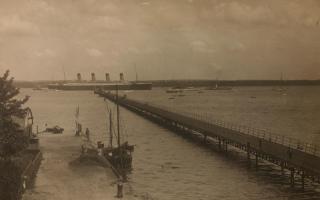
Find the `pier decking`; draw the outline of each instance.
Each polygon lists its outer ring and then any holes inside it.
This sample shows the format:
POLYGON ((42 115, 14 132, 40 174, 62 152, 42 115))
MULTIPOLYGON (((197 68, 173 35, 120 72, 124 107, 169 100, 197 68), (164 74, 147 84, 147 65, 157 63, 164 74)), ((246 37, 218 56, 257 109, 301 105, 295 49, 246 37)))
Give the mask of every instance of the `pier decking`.
MULTIPOLYGON (((319 181, 320 175, 320 149, 315 145, 305 143, 279 135, 272 134, 264 131, 241 126, 231 126, 219 121, 209 121, 196 117, 189 116, 152 105, 127 98, 124 96, 118 98, 118 103, 122 106, 155 122, 161 125, 182 131, 187 134, 189 133, 196 132, 202 135, 203 139, 206 140, 210 138, 216 140, 220 150, 228 151, 228 145, 231 145, 246 152, 248 160, 251 161, 251 156, 255 157, 255 163, 257 167, 259 159, 263 159, 278 165, 281 166, 281 170, 284 174, 284 169, 290 170, 290 181, 292 188, 295 183, 295 175, 299 174, 301 177, 301 185, 304 189, 305 182, 305 178, 309 178, 314 181, 319 181)), ((115 95, 111 93, 102 91, 94 91, 102 97, 114 102, 117 100, 115 95)))

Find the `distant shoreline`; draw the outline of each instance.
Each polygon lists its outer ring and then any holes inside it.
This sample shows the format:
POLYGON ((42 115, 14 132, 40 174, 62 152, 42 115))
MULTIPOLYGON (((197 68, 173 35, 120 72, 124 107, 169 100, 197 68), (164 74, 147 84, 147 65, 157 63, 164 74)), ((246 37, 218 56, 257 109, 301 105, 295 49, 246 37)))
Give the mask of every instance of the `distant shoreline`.
MULTIPOLYGON (((219 80, 218 82, 219 86, 229 86, 233 87, 240 86, 315 86, 320 85, 320 80, 287 80, 283 81, 279 80, 219 80)), ((148 81, 138 81, 141 82, 151 82, 153 85, 153 87, 206 87, 215 86, 217 82, 216 80, 152 80, 148 81)), ((20 81, 15 81, 15 85, 20 88, 28 88, 45 87, 49 84, 58 83, 65 83, 65 81, 20 81)), ((74 82, 72 81, 66 81, 67 82, 74 82)))

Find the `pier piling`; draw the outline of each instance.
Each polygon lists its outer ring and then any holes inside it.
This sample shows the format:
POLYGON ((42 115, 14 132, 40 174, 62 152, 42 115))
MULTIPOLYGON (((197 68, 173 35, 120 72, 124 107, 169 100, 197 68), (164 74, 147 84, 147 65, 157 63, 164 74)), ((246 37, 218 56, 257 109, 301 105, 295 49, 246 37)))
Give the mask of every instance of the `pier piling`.
POLYGON ((305 187, 305 174, 304 170, 302 170, 301 175, 301 185, 303 191, 305 187))
POLYGON ((250 163, 251 158, 250 157, 250 144, 248 141, 246 149, 247 151, 247 159, 250 163))
POLYGON ((295 170, 292 166, 291 168, 290 171, 290 184, 292 188, 294 187, 295 183, 295 170))

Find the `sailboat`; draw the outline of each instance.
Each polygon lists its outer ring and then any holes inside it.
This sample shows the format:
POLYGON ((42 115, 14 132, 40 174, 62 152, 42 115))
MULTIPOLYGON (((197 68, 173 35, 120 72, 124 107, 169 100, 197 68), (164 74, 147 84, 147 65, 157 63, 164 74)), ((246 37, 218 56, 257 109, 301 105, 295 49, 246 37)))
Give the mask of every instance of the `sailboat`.
POLYGON ((76 107, 75 118, 75 136, 80 136, 80 135, 82 132, 82 126, 80 122, 79 121, 80 110, 79 105, 76 107))
POLYGON ((287 89, 283 87, 283 81, 284 83, 283 78, 283 73, 281 73, 280 82, 279 87, 275 88, 273 88, 273 91, 275 91, 279 92, 284 93, 287 89))
POLYGON ((219 86, 218 81, 218 79, 216 79, 216 82, 214 87, 208 87, 207 90, 232 90, 232 87, 223 86, 219 86))
POLYGON ((109 110, 109 144, 107 147, 103 148, 102 152, 104 157, 109 161, 117 175, 122 177, 125 178, 126 174, 125 175, 126 172, 131 170, 132 168, 132 152, 134 151, 134 147, 133 145, 129 145, 128 141, 123 140, 123 138, 121 138, 120 127, 120 115, 118 99, 118 91, 117 89, 116 99, 117 121, 117 127, 116 134, 114 134, 114 132, 112 116, 112 112, 113 111, 109 110), (113 141, 114 135, 117 137, 117 145, 115 146, 113 145, 113 141))

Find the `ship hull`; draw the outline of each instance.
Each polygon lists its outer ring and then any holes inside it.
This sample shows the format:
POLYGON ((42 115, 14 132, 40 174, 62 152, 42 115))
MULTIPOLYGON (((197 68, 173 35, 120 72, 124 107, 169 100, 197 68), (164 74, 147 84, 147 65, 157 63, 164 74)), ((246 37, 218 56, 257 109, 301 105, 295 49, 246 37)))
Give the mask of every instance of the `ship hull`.
POLYGON ((152 88, 152 83, 132 83, 124 84, 120 83, 122 84, 52 84, 48 85, 49 90, 50 89, 59 90, 92 90, 92 91, 97 89, 110 90, 117 90, 115 89, 122 90, 151 90, 152 88))

